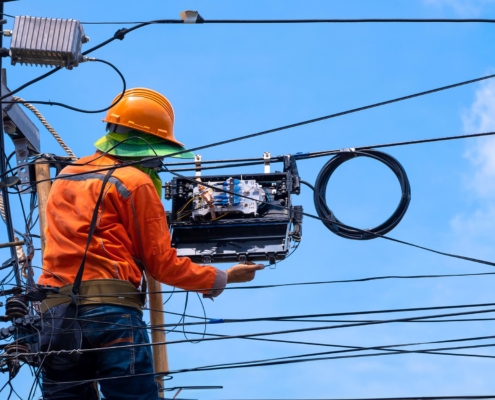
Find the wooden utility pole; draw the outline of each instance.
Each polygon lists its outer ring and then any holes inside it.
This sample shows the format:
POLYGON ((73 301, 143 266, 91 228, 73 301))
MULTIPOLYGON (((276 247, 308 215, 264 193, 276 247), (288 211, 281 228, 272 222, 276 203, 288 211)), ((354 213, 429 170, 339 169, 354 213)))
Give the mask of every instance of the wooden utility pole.
POLYGON ((37 185, 38 203, 39 221, 40 229, 41 245, 42 255, 44 254, 46 238, 45 236, 46 222, 46 208, 48 197, 51 187, 50 173, 49 166, 42 158, 41 160, 37 161, 35 167, 37 185), (46 163, 41 163, 44 161, 46 163))
MULTIPOLYGON (((164 322, 164 318, 162 293, 162 287, 161 283, 157 281, 149 275, 147 275, 148 288, 149 292, 150 321, 152 326, 157 326, 157 329, 151 328, 151 335, 152 343, 165 343, 166 340, 164 322)), ((160 372, 169 372, 167 350, 165 344, 153 345, 153 351, 154 369, 155 373, 160 372)), ((156 379, 159 386, 159 389, 164 389, 164 381, 162 377, 156 379)), ((161 399, 165 397, 165 392, 163 390, 159 391, 161 399)))

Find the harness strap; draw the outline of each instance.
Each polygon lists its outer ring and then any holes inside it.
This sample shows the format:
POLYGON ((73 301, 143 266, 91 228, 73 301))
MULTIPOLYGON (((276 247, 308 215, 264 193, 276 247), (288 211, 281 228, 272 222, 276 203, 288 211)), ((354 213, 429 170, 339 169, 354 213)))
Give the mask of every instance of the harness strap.
MULTIPOLYGON (((88 305, 120 305, 130 307, 139 310, 141 313, 145 302, 145 294, 141 292, 131 283, 125 280, 113 279, 97 279, 93 280, 83 281, 80 286, 80 290, 77 299, 77 306, 88 305)), ((71 294, 73 290, 73 285, 67 285, 60 288, 59 294, 49 294, 47 298, 40 304, 42 313, 57 305, 71 302, 71 294)))
POLYGON ((88 233, 88 237, 85 250, 81 262, 80 267, 74 281, 72 289, 72 293, 75 295, 79 294, 81 284, 88 250, 95 228, 96 228, 97 218, 99 212, 99 208, 105 191, 105 187, 115 169, 112 169, 108 171, 103 180, 102 187, 99 194, 94 210, 88 233))

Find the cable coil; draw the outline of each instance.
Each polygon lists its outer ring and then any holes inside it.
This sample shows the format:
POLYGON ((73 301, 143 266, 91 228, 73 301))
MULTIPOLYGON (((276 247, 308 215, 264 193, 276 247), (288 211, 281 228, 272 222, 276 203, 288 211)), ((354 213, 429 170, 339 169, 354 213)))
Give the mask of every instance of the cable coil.
POLYGON ((374 150, 362 150, 346 149, 329 160, 324 166, 320 172, 316 180, 314 194, 314 201, 316 210, 324 225, 332 232, 337 235, 348 239, 359 240, 369 240, 388 233, 399 223, 407 211, 411 197, 411 193, 410 184, 406 172, 400 163, 393 157, 385 153, 374 150), (390 168, 399 181, 402 193, 400 202, 393 214, 383 223, 376 227, 371 229, 365 229, 364 233, 362 229, 357 229, 342 223, 329 208, 326 202, 326 190, 330 178, 337 168, 345 162, 356 157, 368 157, 381 162, 390 168))

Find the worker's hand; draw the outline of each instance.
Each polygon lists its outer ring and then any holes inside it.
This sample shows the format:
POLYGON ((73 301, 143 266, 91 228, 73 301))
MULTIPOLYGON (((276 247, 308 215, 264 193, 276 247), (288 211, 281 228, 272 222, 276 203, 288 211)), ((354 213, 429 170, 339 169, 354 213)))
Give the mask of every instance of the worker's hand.
POLYGON ((255 264, 252 263, 248 264, 238 264, 226 270, 228 276, 227 283, 238 283, 247 282, 253 280, 255 276, 255 271, 264 269, 264 265, 260 264, 255 264))

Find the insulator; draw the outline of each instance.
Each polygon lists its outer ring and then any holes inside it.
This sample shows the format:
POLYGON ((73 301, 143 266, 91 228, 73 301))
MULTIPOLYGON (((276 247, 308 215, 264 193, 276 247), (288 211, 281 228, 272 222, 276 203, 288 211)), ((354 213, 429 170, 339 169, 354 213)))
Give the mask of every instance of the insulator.
POLYGON ((5 346, 3 355, 1 356, 5 357, 6 364, 7 364, 10 377, 11 378, 15 377, 19 371, 21 362, 25 362, 31 364, 33 363, 33 357, 25 355, 30 353, 30 349, 28 345, 21 343, 17 342, 15 343, 11 343, 5 346))
POLYGON ((6 306, 6 316, 13 318, 23 317, 28 314, 29 310, 28 309, 28 303, 25 299, 23 295, 15 295, 12 297, 7 299, 6 306))

